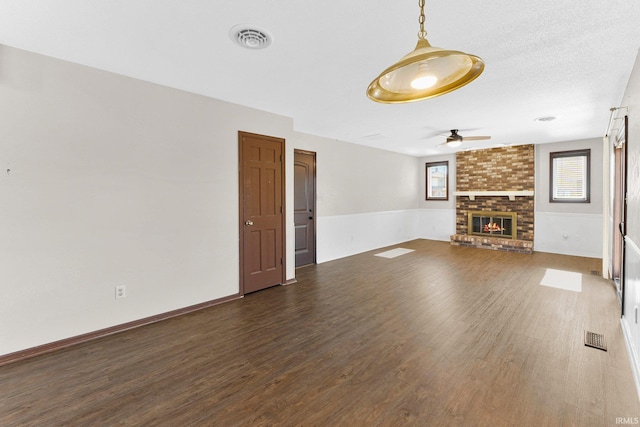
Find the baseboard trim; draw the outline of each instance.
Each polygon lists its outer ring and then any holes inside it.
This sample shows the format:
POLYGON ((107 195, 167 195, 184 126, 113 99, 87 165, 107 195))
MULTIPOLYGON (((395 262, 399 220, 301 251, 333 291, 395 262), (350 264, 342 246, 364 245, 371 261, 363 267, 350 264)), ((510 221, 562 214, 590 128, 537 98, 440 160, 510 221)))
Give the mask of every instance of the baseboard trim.
POLYGON ((176 317, 208 308, 223 303, 242 298, 242 294, 235 294, 229 296, 186 307, 179 309, 122 324, 99 330, 53 342, 34 347, 0 356, 0 366, 16 362, 62 349, 121 332, 176 317))

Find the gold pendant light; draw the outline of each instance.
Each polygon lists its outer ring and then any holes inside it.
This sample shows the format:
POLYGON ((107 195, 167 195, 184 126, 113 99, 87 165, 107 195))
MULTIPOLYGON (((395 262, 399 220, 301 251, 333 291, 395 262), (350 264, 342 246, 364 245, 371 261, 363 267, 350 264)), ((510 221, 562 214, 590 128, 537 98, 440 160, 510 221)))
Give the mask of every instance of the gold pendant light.
POLYGON ((484 71, 484 61, 477 56, 458 51, 448 50, 431 46, 426 38, 424 8, 425 0, 419 0, 420 14, 419 22, 420 26, 419 39, 415 49, 397 62, 382 72, 368 87, 367 94, 370 99, 382 103, 406 103, 436 97, 453 91, 469 83, 478 77, 484 71))

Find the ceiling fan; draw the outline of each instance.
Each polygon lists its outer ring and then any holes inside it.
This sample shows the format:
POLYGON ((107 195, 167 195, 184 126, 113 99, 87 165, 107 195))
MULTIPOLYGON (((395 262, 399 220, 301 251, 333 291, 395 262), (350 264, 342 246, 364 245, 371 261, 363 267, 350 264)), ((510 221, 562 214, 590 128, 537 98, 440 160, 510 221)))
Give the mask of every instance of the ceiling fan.
POLYGON ((487 140, 491 139, 491 136, 472 136, 464 137, 458 133, 460 131, 457 129, 451 129, 451 135, 447 136, 446 141, 438 146, 438 147, 442 146, 446 146, 454 148, 459 147, 462 143, 464 141, 487 140))

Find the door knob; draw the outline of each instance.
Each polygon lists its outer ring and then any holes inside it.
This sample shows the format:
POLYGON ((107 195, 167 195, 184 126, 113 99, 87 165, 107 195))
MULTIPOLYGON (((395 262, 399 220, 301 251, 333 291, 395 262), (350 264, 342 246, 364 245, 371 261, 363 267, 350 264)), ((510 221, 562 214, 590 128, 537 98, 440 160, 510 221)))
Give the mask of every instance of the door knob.
POLYGON ((246 222, 245 220, 245 225, 250 226, 254 225, 253 221, 251 220, 247 220, 246 222))
POLYGON ((314 218, 311 216, 309 216, 308 219, 311 220, 314 218))

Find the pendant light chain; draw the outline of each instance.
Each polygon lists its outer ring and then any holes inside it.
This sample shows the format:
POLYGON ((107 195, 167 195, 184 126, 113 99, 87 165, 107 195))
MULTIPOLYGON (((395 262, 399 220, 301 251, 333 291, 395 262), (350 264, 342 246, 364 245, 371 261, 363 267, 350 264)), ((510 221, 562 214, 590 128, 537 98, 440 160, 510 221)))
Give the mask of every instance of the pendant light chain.
POLYGON ((425 39, 427 35, 427 33, 424 28, 425 19, 424 8, 425 4, 425 0, 419 0, 420 14, 419 20, 420 30, 417 36, 421 39, 425 39))

